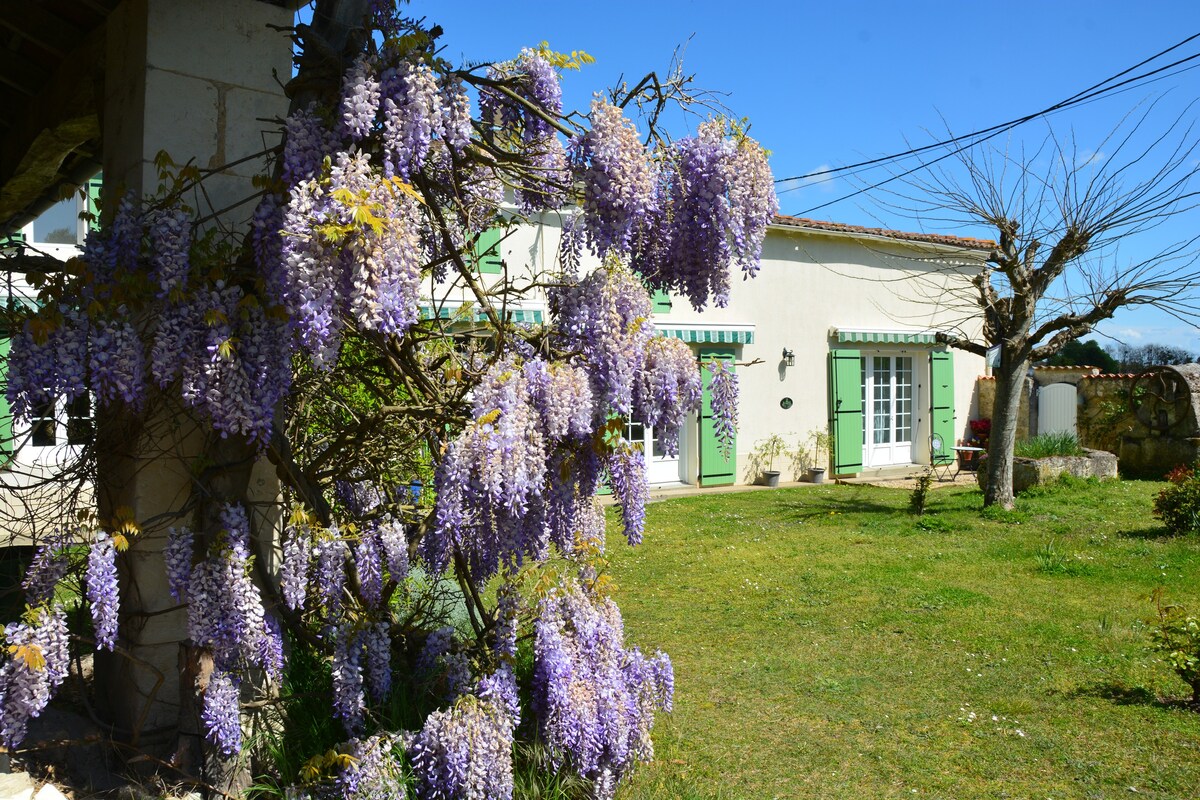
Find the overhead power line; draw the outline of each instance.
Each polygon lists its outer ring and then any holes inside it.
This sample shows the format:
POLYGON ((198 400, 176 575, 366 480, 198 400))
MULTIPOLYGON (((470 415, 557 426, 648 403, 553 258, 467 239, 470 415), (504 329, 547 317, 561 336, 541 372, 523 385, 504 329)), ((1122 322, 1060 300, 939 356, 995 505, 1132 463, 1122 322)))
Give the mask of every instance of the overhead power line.
MULTIPOLYGON (((775 180, 777 184, 829 176, 849 172, 855 173, 873 167, 902 160, 930 151, 965 142, 965 144, 929 162, 925 162, 910 170, 802 212, 809 213, 873 189, 937 162, 966 148, 987 140, 1021 125, 1059 111, 1096 100, 1103 96, 1125 90, 1136 82, 1162 79, 1161 73, 1189 64, 1173 74, 1200 66, 1191 62, 1200 59, 1200 52, 1149 71, 1121 80, 1131 73, 1200 38, 1200 33, 1196 33, 1165 49, 1113 75, 1039 111, 975 131, 900 152, 855 163, 775 180)), ((792 191, 803 187, 798 186, 780 190, 781 192, 792 191)))

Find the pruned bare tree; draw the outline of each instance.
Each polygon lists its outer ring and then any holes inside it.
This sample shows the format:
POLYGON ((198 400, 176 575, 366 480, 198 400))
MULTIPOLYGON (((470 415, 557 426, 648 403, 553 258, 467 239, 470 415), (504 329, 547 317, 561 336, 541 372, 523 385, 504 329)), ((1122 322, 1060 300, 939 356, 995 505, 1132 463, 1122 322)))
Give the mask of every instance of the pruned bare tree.
POLYGON ((944 280, 926 287, 926 295, 937 289, 939 302, 960 306, 962 324, 938 337, 952 347, 980 355, 999 345, 999 362, 994 371, 997 384, 988 462, 985 505, 1013 506, 1013 455, 1022 388, 1031 364, 1050 357, 1123 308, 1149 305, 1188 323, 1200 318, 1200 266, 1195 263, 1197 236, 1186 236, 1133 257, 1123 252, 1120 245, 1196 208, 1200 197, 1195 185, 1198 141, 1190 106, 1163 127, 1155 130, 1155 102, 1148 107, 1128 115, 1103 141, 1090 150, 1081 149, 1073 137, 1063 139, 1050 132, 1033 154, 980 145, 931 159, 928 169, 905 179, 907 188, 896 193, 887 205, 937 227, 990 228, 996 240, 981 271, 962 289, 947 296, 944 280))

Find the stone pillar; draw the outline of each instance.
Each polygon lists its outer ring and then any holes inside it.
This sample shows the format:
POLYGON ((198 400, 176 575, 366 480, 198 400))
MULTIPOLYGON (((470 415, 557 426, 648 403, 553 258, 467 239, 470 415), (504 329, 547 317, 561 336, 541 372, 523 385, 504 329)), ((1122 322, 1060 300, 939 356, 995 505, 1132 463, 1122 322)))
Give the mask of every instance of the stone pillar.
MULTIPOLYGON (((140 197, 158 191, 157 154, 164 149, 178 165, 190 162, 214 173, 205 177, 203 193, 194 191, 183 198, 202 218, 218 212, 224 229, 243 230, 256 205, 251 178, 266 171, 266 158, 251 156, 279 142, 278 126, 269 121, 287 116, 287 102, 279 85, 291 76, 291 43, 286 34, 267 26, 290 26, 292 12, 260 0, 125 0, 108 18, 104 113, 104 190, 108 214, 125 191, 140 197)), ((115 418, 100 421, 98 503, 102 519, 110 518, 118 506, 130 506, 144 530, 122 561, 122 652, 97 661, 98 693, 119 737, 163 758, 170 757, 178 746, 181 713, 180 658, 187 617, 168 594, 160 553, 169 526, 193 523, 178 513, 188 500, 203 463, 205 436, 179 407, 166 398, 139 420, 115 418)), ((257 489, 273 496, 272 485, 257 489)))

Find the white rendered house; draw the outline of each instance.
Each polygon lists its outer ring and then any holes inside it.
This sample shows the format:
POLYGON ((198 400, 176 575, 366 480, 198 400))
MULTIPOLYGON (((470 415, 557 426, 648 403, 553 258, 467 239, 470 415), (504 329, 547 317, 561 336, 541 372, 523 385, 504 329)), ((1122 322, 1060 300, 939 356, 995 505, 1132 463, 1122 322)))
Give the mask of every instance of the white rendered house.
MULTIPOLYGON (((654 322, 661 333, 689 342, 699 359, 722 358, 737 364, 741 390, 738 438, 733 458, 723 459, 717 447, 705 395, 704 407, 681 438, 680 453, 674 458, 662 452, 652 429, 634 418, 627 427, 627 437, 644 444, 651 484, 712 486, 755 481, 758 476, 746 473, 747 459, 757 442, 778 433, 793 445, 819 430, 833 433, 829 467, 835 475, 863 474, 886 468, 929 464, 931 435, 937 433, 947 449, 963 438, 973 401, 975 379, 984 372, 984 359, 937 344, 939 330, 977 337, 981 322, 958 302, 994 244, 986 241, 931 234, 901 232, 778 216, 767 231, 760 273, 748 281, 734 275, 729 305, 696 312, 685 299, 656 294, 654 322)), ((562 223, 560 214, 544 214, 537 223, 500 236, 480 237, 481 252, 488 252, 480 277, 536 278, 554 270, 562 223)), ((471 299, 459 289, 449 290, 431 282, 427 291, 432 309, 445 316, 471 299)), ((532 299, 507 307, 510 319, 538 324, 549 317, 544 299, 532 299)))

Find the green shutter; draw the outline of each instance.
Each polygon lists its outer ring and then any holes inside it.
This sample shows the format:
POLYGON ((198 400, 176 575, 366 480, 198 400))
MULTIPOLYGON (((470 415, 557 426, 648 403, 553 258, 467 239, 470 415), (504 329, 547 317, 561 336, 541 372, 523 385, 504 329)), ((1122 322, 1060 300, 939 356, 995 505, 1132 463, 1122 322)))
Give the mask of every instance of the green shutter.
POLYGON ((11 409, 6 396, 6 385, 10 340, 8 336, 0 337, 0 455, 0 463, 7 463, 14 449, 13 420, 11 409))
POLYGON ((838 349, 830 351, 829 366, 830 430, 832 436, 831 449, 834 474, 856 473, 862 471, 863 461, 863 426, 861 354, 858 350, 838 349))
POLYGON ((99 211, 99 202, 103 183, 102 176, 98 176, 88 181, 86 187, 87 196, 86 205, 86 211, 91 217, 89 221, 89 230, 97 230, 100 224, 99 211))
POLYGON ((480 274, 501 274, 503 270, 503 262, 500 247, 504 231, 500 228, 492 228, 480 234, 475 247, 475 254, 479 268, 480 274))
POLYGON ((665 290, 657 289, 652 294, 653 313, 658 314, 669 313, 672 309, 672 302, 669 294, 665 290))
POLYGON ((955 427, 953 372, 953 354, 948 351, 931 351, 930 359, 931 436, 940 434, 943 444, 943 455, 936 458, 936 465, 950 464, 954 458, 954 452, 951 448, 956 445, 955 427))
MULTIPOLYGON (((699 422, 700 461, 699 466, 699 483, 701 487, 729 485, 736 483, 736 438, 727 458, 723 455, 716 435, 712 412, 710 387, 711 375, 708 368, 701 369, 703 389, 702 404, 699 422)), ((699 358, 701 362, 716 359, 724 361, 730 369, 734 368, 734 351, 732 347, 712 347, 699 349, 699 358)))

